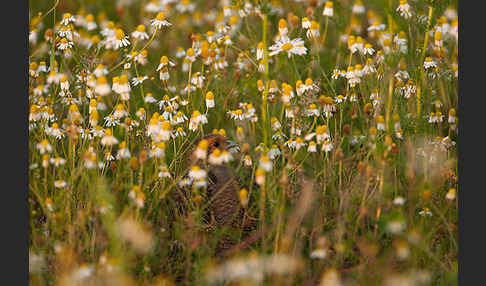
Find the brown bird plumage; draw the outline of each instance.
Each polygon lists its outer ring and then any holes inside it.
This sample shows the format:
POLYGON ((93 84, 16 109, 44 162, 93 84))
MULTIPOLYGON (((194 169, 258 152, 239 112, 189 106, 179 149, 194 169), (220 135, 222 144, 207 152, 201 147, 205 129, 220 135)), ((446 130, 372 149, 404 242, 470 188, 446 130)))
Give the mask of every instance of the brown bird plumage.
MULTIPOLYGON (((225 165, 215 165, 209 164, 207 169, 208 173, 208 183, 205 203, 208 205, 207 216, 209 220, 209 224, 216 230, 224 228, 230 232, 242 232, 244 237, 255 224, 255 220, 245 216, 244 211, 240 203, 239 196, 240 185, 231 168, 225 165)), ((221 150, 226 150, 233 145, 223 136, 219 134, 208 134, 195 142, 190 157, 190 165, 203 163, 194 156, 194 151, 202 138, 208 141, 208 156, 217 148, 221 150)), ((216 256, 222 255, 224 251, 235 245, 237 241, 228 235, 224 235, 218 241, 216 248, 216 256)))

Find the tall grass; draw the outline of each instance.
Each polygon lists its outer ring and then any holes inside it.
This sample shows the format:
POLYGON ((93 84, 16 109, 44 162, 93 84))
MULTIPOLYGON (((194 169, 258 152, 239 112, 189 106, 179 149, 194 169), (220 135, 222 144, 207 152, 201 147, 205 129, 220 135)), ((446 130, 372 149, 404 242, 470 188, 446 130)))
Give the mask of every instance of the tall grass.
POLYGON ((398 8, 405 1, 335 1, 332 16, 323 16, 325 1, 63 1, 30 1, 29 72, 29 126, 30 284, 39 285, 317 285, 452 285, 457 283, 457 120, 457 1, 408 1, 412 15, 408 19, 398 8), (238 230, 215 227, 206 221, 206 189, 189 185, 188 210, 182 213, 176 196, 191 167, 189 158, 197 139, 215 131, 238 143, 239 150, 228 165, 246 192, 240 193, 246 216, 258 219, 258 226, 248 234, 238 230), (289 39, 302 38, 306 54, 288 56, 286 48, 271 56, 274 44, 286 37, 279 24, 284 20, 289 39), (223 257, 214 256, 218 241, 229 234, 238 244, 223 257), (128 78, 129 97, 113 88, 114 77, 128 78), (157 68, 163 55, 176 65, 166 65, 170 78, 162 81, 157 68), (126 47, 114 48, 116 28, 123 31, 130 43, 126 47), (161 10, 171 26, 152 27, 151 22, 161 10), (138 25, 144 25, 147 38, 137 39, 132 36, 138 25), (215 107, 209 107, 206 95, 210 90, 214 95, 215 107), (301 27, 304 16, 315 23, 310 29, 301 27), (208 120, 194 125, 196 110, 208 120), (111 126, 106 116, 119 116, 119 124, 111 126), (270 158, 273 167, 266 171, 261 158, 270 158), (196 52, 194 61, 185 60, 190 47, 196 52), (318 27, 319 36, 309 38, 311 28, 318 27), (173 119, 182 114, 190 120, 176 123, 173 119), (364 52, 365 42, 373 48, 371 55, 364 52), (113 20, 112 35, 101 31, 110 26, 113 20), (67 12, 75 18, 71 25, 65 16, 67 12), (62 38, 73 45, 64 50, 62 38), (103 77, 107 81, 108 91, 103 93, 103 77), (146 76, 140 85, 132 80, 146 76), (150 10, 151 5, 160 5, 160 10, 150 10), (197 74, 206 77, 198 84, 197 74), (92 30, 88 22, 97 24, 92 30), (261 41, 262 57, 258 56, 261 41))

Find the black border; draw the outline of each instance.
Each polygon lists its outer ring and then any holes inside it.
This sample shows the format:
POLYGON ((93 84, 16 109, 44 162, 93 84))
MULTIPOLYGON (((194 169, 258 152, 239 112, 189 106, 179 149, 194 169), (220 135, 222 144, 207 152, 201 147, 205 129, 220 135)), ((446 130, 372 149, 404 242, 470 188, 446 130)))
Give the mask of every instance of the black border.
POLYGON ((2 172, 3 182, 1 190, 2 195, 0 213, 2 219, 1 232, 1 258, 3 266, 0 277, 2 285, 28 285, 29 236, 28 180, 28 25, 29 21, 28 8, 29 2, 26 0, 5 2, 2 9, 3 14, 0 20, 2 31, 2 60, 1 77, 2 87, 1 92, 3 101, 1 105, 2 125, 1 141, 2 145, 2 172))
MULTIPOLYGON (((459 138, 458 142, 459 154, 458 168, 459 178, 459 285, 482 285, 480 281, 484 281, 484 264, 486 249, 486 238, 482 233, 484 225, 485 192, 483 179, 486 174, 484 150, 486 144, 483 140, 486 104, 484 91, 486 46, 481 42, 485 37, 483 21, 486 11, 480 7, 481 1, 458 0, 459 22, 459 138)), ((27 101, 28 87, 28 1, 8 1, 2 10, 14 17, 2 17, 2 33, 3 63, 2 67, 3 125, 3 154, 2 161, 5 168, 2 174, 10 179, 2 188, 2 208, 3 226, 2 259, 7 265, 2 268, 2 285, 28 285, 28 247, 29 243, 28 204, 28 105, 27 101), (19 92, 19 87, 23 87, 23 92, 19 92), (16 281, 12 284, 3 281, 16 281)))
POLYGON ((485 187, 486 169, 485 145, 482 134, 484 130, 486 99, 484 95, 485 57, 485 48, 481 40, 485 37, 483 21, 485 16, 484 11, 480 5, 483 1, 476 1, 458 0, 459 24, 459 88, 458 92, 459 104, 459 123, 458 158, 459 188, 458 192, 459 208, 459 285, 483 285, 485 269, 484 264, 486 249, 486 237, 484 233, 484 220, 485 214, 481 211, 485 209, 486 197, 485 187))

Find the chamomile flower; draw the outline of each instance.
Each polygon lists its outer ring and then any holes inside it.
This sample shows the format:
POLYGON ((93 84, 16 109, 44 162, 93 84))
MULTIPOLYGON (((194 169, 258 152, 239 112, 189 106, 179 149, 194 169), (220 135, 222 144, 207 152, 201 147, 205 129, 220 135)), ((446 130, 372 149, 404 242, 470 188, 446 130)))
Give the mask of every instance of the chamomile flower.
POLYGON ((305 111, 306 116, 313 117, 311 116, 315 116, 318 117, 320 114, 319 109, 318 109, 316 104, 312 103, 314 104, 310 104, 308 108, 305 111))
POLYGON ((136 86, 143 83, 144 81, 148 79, 148 76, 138 76, 140 77, 136 77, 132 79, 132 82, 133 86, 136 86))
POLYGON ((352 13, 357 15, 364 14, 365 12, 365 8, 361 0, 356 0, 352 7, 352 13))
POLYGON ((406 199, 400 196, 398 196, 394 198, 393 203, 393 204, 398 205, 403 205, 405 203, 406 199))
POLYGON ((47 69, 46 62, 44 61, 40 61, 37 69, 37 73, 47 73, 47 69))
POLYGON ((263 59, 264 57, 264 44, 263 42, 259 42, 257 45, 256 52, 256 58, 258 61, 263 59))
POLYGON ((301 93, 315 93, 319 92, 319 88, 317 84, 315 84, 311 78, 307 78, 304 83, 300 86, 301 93))
POLYGON ((119 146, 119 148, 117 152, 116 159, 119 160, 120 160, 132 157, 131 156, 131 154, 127 146, 127 145, 126 141, 122 141, 119 146))
POLYGON ((35 45, 37 43, 38 39, 38 30, 34 28, 35 29, 30 30, 29 33, 29 42, 33 45, 35 45))
POLYGON ((159 170, 158 177, 161 178, 172 178, 172 176, 170 172, 169 171, 168 167, 164 165, 163 165, 159 167, 160 172, 159 170))
POLYGON ((375 52, 375 51, 372 46, 372 45, 368 43, 364 45, 363 53, 364 55, 368 55, 372 56, 375 52))
POLYGON ((363 68, 362 73, 363 71, 363 75, 368 75, 374 73, 378 72, 377 71, 373 63, 373 60, 370 58, 368 58, 364 67, 363 68))
POLYGON ((307 49, 304 45, 304 41, 302 39, 298 38, 290 40, 289 38, 285 37, 276 42, 276 43, 268 48, 271 52, 270 51, 269 56, 273 56, 278 54, 282 52, 287 53, 289 59, 292 55, 304 55, 307 53, 307 49))
POLYGON ((255 173, 255 182, 260 186, 265 184, 265 171, 262 169, 258 167, 255 173))
POLYGON ((186 12, 190 12, 190 13, 194 12, 195 8, 195 4, 190 2, 190 0, 181 0, 175 7, 178 12, 182 13, 186 12))
POLYGON ((455 124, 457 121, 456 110, 453 108, 452 107, 449 111, 448 116, 448 123, 453 124, 455 124))
POLYGON ((60 139, 64 137, 64 133, 62 129, 59 127, 58 123, 53 123, 51 127, 47 127, 45 130, 45 133, 49 136, 55 137, 56 139, 60 139))
POLYGON ((322 143, 326 140, 330 138, 328 127, 325 125, 320 125, 316 127, 316 138, 317 144, 321 144, 322 143))
POLYGON ((326 138, 322 144, 322 146, 321 150, 326 152, 326 153, 331 151, 333 148, 333 144, 327 139, 326 138))
POLYGON ((323 16, 332 17, 334 15, 333 2, 331 1, 326 1, 325 4, 325 6, 322 13, 323 16))
POLYGON ((398 7, 396 10, 403 18, 408 19, 412 17, 412 13, 410 5, 409 5, 407 0, 400 0, 400 2, 398 7))
POLYGON ((67 186, 67 183, 65 181, 61 180, 57 180, 54 182, 54 186, 57 188, 63 188, 67 186))
POLYGON ((447 193, 445 197, 446 197, 446 199, 451 201, 455 199, 456 197, 456 189, 452 188, 447 192, 447 193))
POLYGON ((186 136, 186 133, 182 127, 178 127, 175 132, 175 134, 174 132, 175 137, 179 137, 179 136, 183 137, 186 136))
POLYGON ((279 37, 280 39, 285 38, 286 38, 288 33, 288 29, 286 20, 282 18, 282 19, 279 20, 278 25, 279 37))
POLYGON ((203 85, 206 78, 199 72, 195 72, 191 77, 191 84, 197 87, 198 88, 203 88, 203 85))
POLYGON ((115 158, 112 154, 111 152, 106 152, 105 156, 105 160, 107 161, 111 161, 115 160, 115 158))
POLYGON ((372 25, 368 27, 367 31, 371 32, 372 31, 384 31, 386 29, 386 25, 381 23, 378 21, 374 21, 372 25))
POLYGON ((62 38, 57 45, 57 48, 60 50, 64 50, 71 49, 73 46, 73 42, 70 41, 66 38, 62 38))
POLYGON ((155 142, 152 143, 152 147, 149 154, 150 154, 150 158, 151 157, 161 158, 165 156, 165 151, 166 145, 164 141, 161 141, 157 143, 155 142))
POLYGON ((259 168, 264 171, 267 172, 271 171, 273 167, 273 163, 270 158, 266 155, 262 155, 260 158, 259 163, 259 168))
POLYGON ((385 120, 383 116, 381 115, 380 115, 376 118, 377 130, 379 130, 384 131, 385 129, 385 120))
POLYGON ((63 16, 63 18, 60 23, 65 26, 69 25, 70 23, 74 23, 75 21, 75 17, 70 13, 64 13, 63 16))
POLYGON ((110 146, 118 144, 118 139, 112 135, 112 130, 108 128, 106 129, 105 130, 104 135, 100 142, 103 146, 110 146))
POLYGON ((210 155, 209 154, 208 162, 211 164, 215 165, 219 165, 223 163, 223 158, 221 154, 221 150, 217 148, 216 147, 210 155))
POLYGON ((186 52, 186 54, 185 59, 186 59, 190 62, 194 62, 196 59, 197 54, 196 53, 193 48, 189 48, 186 52))
POLYGON ((334 103, 334 99, 331 97, 325 96, 321 96, 319 100, 322 106, 322 111, 325 117, 328 118, 332 117, 333 115, 336 111, 336 107, 334 103))
POLYGON ((94 14, 87 14, 85 18, 84 27, 89 31, 95 30, 98 26, 93 15, 94 14))
POLYGON ((276 117, 272 117, 271 120, 272 131, 273 130, 275 131, 281 128, 281 124, 280 123, 276 117))
POLYGON ((169 26, 173 25, 166 20, 165 19, 165 15, 163 12, 159 12, 154 19, 151 20, 151 25, 158 28, 159 29, 163 27, 164 26, 169 26))
MULTIPOLYGON (((93 72, 93 74, 97 77, 106 76, 108 74, 108 70, 106 68, 103 64, 99 64, 95 69, 93 72)), ((114 82, 114 77, 113 80, 114 82)))
POLYGON ((243 158, 244 165, 248 167, 252 166, 252 160, 250 156, 249 155, 245 155, 243 158))
POLYGON ((312 39, 318 39, 320 36, 320 25, 318 22, 312 21, 311 23, 311 27, 307 30, 306 34, 307 38, 312 39))
POLYGON ((153 97, 152 93, 147 93, 146 95, 145 93, 144 101, 147 103, 154 103, 158 101, 153 97))
POLYGON ((55 158, 50 158, 49 162, 56 167, 58 167, 64 165, 66 163, 66 159, 65 159, 61 157, 53 157, 55 158))
POLYGON ((116 119, 120 119, 124 117, 129 115, 125 108, 123 104, 118 104, 116 107, 114 112, 113 113, 113 117, 116 119))
POLYGON ((338 104, 342 103, 346 101, 347 97, 346 97, 342 95, 337 95, 334 100, 335 103, 338 104))
POLYGON ((199 126, 202 125, 206 124, 208 121, 206 115, 202 114, 197 110, 195 110, 192 115, 190 119, 189 125, 189 129, 194 132, 195 131, 196 131, 199 126))
POLYGON ((152 0, 146 4, 145 8, 144 8, 146 12, 152 13, 156 13, 162 11, 163 9, 159 3, 158 4, 157 0, 152 0))
POLYGON ((179 46, 176 52, 176 58, 181 58, 185 56, 186 54, 186 50, 185 52, 184 48, 180 47, 179 46))
POLYGON ((209 108, 213 108, 215 105, 214 99, 214 95, 213 92, 209 91, 206 94, 205 98, 206 106, 209 110, 209 108))
POLYGON ((334 69, 331 76, 332 79, 336 80, 341 76, 343 76, 343 72, 342 74, 341 70, 337 69, 334 69))
POLYGON ((238 120, 244 120, 245 118, 244 114, 242 109, 238 109, 234 110, 231 110, 226 113, 229 114, 231 119, 238 120))
POLYGON ((440 51, 440 47, 441 48, 443 44, 443 40, 442 33, 439 31, 435 31, 434 36, 434 42, 435 48, 439 49, 440 51))
POLYGON ((405 222, 402 219, 398 218, 389 221, 386 226, 386 230, 392 234, 400 234, 405 230, 406 226, 405 222))
POLYGON ((123 47, 130 45, 130 40, 129 42, 128 35, 127 37, 122 29, 117 29, 115 30, 115 34, 114 49, 116 50, 123 47))
POLYGON ((36 146, 40 153, 41 154, 47 153, 51 153, 53 150, 52 146, 51 145, 47 139, 43 139, 40 143, 36 144, 38 145, 36 146))
POLYGON ((307 152, 313 153, 317 152, 317 145, 315 141, 310 141, 307 149, 307 152))
POLYGON ((173 67, 176 65, 171 61, 169 60, 167 56, 163 56, 160 58, 160 62, 156 70, 159 71, 163 68, 166 67, 173 67))
POLYGON ((138 25, 135 31, 131 33, 131 35, 134 39, 141 40, 149 39, 149 35, 146 32, 146 27, 143 25, 138 25))
POLYGON ((427 71, 427 69, 435 68, 437 67, 437 63, 430 57, 426 57, 424 61, 424 67, 427 71))
POLYGON ((425 207, 427 208, 425 208, 420 211, 419 210, 419 215, 424 216, 432 216, 432 213, 429 208, 425 207))
POLYGON ((287 146, 290 148, 297 150, 298 150, 302 147, 308 144, 300 137, 296 137, 296 139, 292 141, 288 142, 287 146))
POLYGON ((302 25, 302 28, 305 29, 309 29, 311 26, 311 22, 307 17, 303 17, 301 21, 302 25))
POLYGON ((96 83, 94 90, 94 92, 100 96, 104 96, 108 95, 111 91, 111 89, 109 85, 105 76, 101 76, 97 78, 96 83))
POLYGON ((232 161, 234 159, 232 153, 238 152, 240 150, 238 146, 234 147, 228 151, 229 150, 223 150, 221 154, 221 155, 223 162, 223 163, 227 163, 232 161))
POLYGON ((200 159, 205 160, 207 157, 207 151, 209 143, 207 140, 203 139, 201 140, 200 140, 196 149, 193 155, 198 159, 200 159))

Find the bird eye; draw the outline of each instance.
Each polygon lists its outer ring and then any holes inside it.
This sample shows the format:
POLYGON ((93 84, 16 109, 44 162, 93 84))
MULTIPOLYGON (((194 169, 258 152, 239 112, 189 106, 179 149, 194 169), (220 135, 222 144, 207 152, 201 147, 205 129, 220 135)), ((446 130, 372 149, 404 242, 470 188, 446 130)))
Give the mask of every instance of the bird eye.
POLYGON ((215 147, 219 147, 219 145, 220 145, 218 141, 214 141, 213 146, 215 147))

